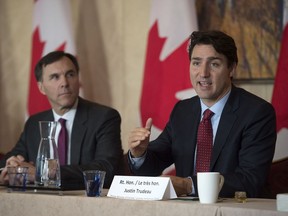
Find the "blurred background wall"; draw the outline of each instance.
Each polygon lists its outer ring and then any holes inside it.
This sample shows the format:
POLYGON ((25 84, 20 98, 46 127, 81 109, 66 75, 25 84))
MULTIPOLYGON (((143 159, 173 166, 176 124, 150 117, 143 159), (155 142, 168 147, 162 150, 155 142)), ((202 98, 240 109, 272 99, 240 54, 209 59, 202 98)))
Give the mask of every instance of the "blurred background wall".
MULTIPOLYGON (((84 97, 88 99, 114 107, 120 112, 122 119, 122 134, 123 148, 127 152, 127 144, 128 134, 132 128, 140 125, 139 114, 139 104, 145 59, 147 37, 149 28, 150 0, 71 0, 73 19, 73 27, 75 32, 76 48, 81 70, 81 75, 84 97)), ((14 146, 23 128, 26 110, 31 56, 33 0, 0 0, 0 102, 1 106, 0 119, 0 152, 6 152, 14 146)), ((270 102, 274 83, 241 83, 239 85, 270 102)), ((50 15, 53 16, 53 10, 50 15)))

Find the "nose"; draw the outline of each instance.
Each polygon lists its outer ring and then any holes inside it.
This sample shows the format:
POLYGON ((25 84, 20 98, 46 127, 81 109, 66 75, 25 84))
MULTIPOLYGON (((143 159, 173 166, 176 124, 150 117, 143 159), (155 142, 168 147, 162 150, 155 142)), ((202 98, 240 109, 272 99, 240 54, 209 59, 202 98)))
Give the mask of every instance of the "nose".
POLYGON ((209 66, 206 64, 202 64, 200 68, 200 73, 199 73, 201 77, 204 77, 205 78, 210 76, 209 66))
POLYGON ((66 77, 67 76, 61 76, 61 81, 60 79, 61 83, 60 81, 61 87, 67 87, 68 85, 68 81, 66 77))

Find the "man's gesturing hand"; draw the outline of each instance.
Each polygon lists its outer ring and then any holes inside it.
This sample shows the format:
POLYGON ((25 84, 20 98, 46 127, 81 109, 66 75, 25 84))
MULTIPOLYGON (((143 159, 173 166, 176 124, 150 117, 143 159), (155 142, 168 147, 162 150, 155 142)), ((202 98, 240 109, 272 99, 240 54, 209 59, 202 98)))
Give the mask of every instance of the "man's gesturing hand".
POLYGON ((132 156, 135 157, 140 157, 145 153, 149 143, 150 133, 152 125, 152 118, 149 118, 146 122, 145 128, 143 128, 139 127, 133 130, 130 134, 129 140, 128 141, 128 145, 132 156))

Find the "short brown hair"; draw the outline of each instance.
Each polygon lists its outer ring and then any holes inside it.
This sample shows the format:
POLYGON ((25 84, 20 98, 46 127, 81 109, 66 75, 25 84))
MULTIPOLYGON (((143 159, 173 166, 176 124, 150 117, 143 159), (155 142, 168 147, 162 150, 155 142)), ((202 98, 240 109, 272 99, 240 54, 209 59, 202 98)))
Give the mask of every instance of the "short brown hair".
POLYGON ((194 31, 190 36, 189 44, 188 47, 189 59, 191 62, 191 56, 193 49, 195 45, 200 44, 212 45, 217 52, 224 55, 227 58, 228 62, 228 68, 229 68, 235 64, 238 65, 237 47, 236 47, 234 39, 230 36, 220 31, 212 30, 210 31, 194 31))
POLYGON ((35 77, 37 81, 38 82, 42 81, 43 69, 43 67, 47 66, 47 65, 55 62, 64 57, 66 57, 70 59, 75 66, 76 68, 76 72, 79 73, 79 65, 77 60, 76 57, 69 53, 65 53, 64 51, 54 51, 49 53, 40 59, 36 65, 34 71, 35 77))

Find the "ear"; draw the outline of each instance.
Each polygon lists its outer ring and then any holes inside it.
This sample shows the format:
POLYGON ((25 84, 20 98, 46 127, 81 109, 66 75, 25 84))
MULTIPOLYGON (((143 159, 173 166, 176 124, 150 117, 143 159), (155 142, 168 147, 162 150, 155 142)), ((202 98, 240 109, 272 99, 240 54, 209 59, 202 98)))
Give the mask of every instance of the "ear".
POLYGON ((236 70, 236 66, 238 65, 234 64, 231 68, 230 72, 229 76, 230 74, 230 78, 233 78, 235 74, 236 70))
POLYGON ((37 82, 38 88, 41 94, 46 95, 43 84, 42 82, 37 82))

